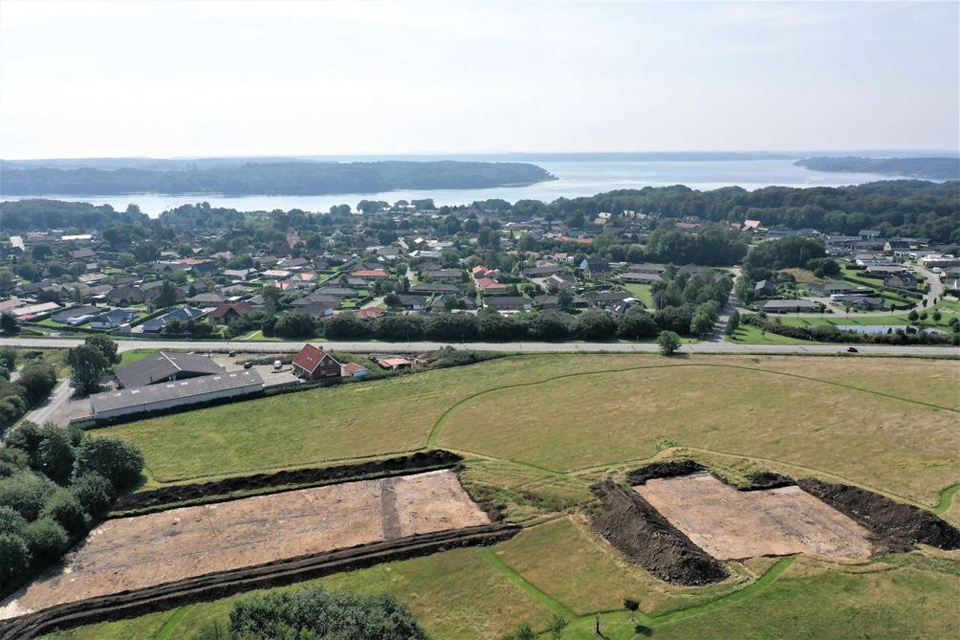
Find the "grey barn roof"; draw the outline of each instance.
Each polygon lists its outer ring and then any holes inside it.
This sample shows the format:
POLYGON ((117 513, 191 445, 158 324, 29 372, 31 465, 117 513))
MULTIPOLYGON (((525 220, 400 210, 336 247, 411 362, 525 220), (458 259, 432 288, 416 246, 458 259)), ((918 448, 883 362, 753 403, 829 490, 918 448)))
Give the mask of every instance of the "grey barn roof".
POLYGON ((182 353, 169 353, 161 351, 146 358, 116 370, 116 376, 124 387, 141 387, 168 380, 172 376, 194 377, 222 373, 223 369, 208 357, 182 353))
POLYGON ((153 404, 175 400, 182 400, 197 396, 251 387, 262 388, 263 382, 258 372, 253 369, 228 373, 224 372, 214 375, 132 389, 126 389, 95 394, 90 397, 93 415, 136 407, 143 407, 146 411, 153 404))

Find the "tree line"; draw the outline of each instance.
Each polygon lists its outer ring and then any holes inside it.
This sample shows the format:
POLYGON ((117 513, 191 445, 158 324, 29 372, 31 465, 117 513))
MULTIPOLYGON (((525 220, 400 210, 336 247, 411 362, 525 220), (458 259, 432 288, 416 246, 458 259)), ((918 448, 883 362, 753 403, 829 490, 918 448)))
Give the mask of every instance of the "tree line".
POLYGON ((399 161, 341 163, 319 162, 248 163, 237 166, 220 166, 199 170, 156 170, 137 168, 123 168, 112 170, 88 168, 63 169, 44 167, 19 168, 3 167, 4 193, 11 195, 39 195, 53 193, 66 193, 82 195, 116 195, 146 192, 172 194, 202 193, 236 195, 276 194, 281 195, 314 195, 336 193, 368 193, 404 189, 433 189, 484 188, 515 184, 527 184, 553 179, 547 171, 530 163, 445 161, 423 162, 399 161))

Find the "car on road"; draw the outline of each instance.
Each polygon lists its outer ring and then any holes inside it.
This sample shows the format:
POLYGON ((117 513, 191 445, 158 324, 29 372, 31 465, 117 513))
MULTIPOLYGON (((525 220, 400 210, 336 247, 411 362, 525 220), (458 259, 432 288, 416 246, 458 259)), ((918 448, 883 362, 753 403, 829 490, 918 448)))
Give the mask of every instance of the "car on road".
POLYGON ((850 353, 858 353, 858 349, 852 346, 849 346, 846 351, 850 353))

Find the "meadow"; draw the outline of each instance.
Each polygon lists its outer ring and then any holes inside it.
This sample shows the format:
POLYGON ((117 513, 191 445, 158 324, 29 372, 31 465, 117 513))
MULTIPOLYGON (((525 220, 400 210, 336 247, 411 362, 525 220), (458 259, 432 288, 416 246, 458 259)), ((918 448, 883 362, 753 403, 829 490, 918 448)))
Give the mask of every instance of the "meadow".
MULTIPOLYGON (((624 557, 590 529, 589 515, 597 503, 589 487, 598 480, 652 460, 691 455, 733 481, 759 469, 852 483, 935 510, 952 523, 960 523, 960 500, 954 500, 960 480, 960 394, 956 394, 960 363, 953 360, 905 358, 734 356, 546 355, 509 357, 468 366, 302 392, 140 421, 92 432, 136 441, 144 449, 153 484, 192 477, 226 475, 437 447, 458 451, 468 459, 460 479, 473 498, 503 504, 507 519, 527 525, 515 538, 490 547, 461 549, 329 576, 283 589, 318 583, 330 588, 393 594, 409 607, 433 638, 501 638, 525 621, 542 633, 557 613, 570 622, 563 639, 594 638, 595 613, 600 612, 603 634, 614 640, 646 637, 690 638, 946 637, 960 625, 960 552, 921 551, 876 557, 863 562, 836 562, 814 557, 759 558, 726 564, 732 577, 709 587, 680 587, 660 581, 624 557), (623 607, 623 598, 640 600, 640 612, 633 618, 623 607)), ((225 625, 235 596, 129 620, 89 626, 50 636, 59 640, 190 638, 205 625, 225 625)))

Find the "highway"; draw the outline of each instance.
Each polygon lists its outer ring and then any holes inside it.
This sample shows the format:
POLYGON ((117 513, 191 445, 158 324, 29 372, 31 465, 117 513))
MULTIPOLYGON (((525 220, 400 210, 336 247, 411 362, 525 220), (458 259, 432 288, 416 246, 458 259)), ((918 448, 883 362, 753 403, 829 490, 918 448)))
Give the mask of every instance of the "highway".
MULTIPOLYGON (((459 349, 521 353, 657 353, 658 347, 655 343, 517 342, 498 343, 488 342, 449 343, 424 341, 404 342, 338 341, 315 339, 312 343, 321 344, 328 350, 362 353, 421 353, 449 346, 459 349)), ((120 352, 138 349, 184 350, 202 352, 226 352, 230 351, 271 353, 296 352, 304 345, 304 341, 215 341, 157 340, 118 340, 120 352)), ((761 345, 741 344, 722 341, 706 342, 682 345, 680 352, 696 354, 791 354, 795 355, 830 354, 845 352, 848 345, 817 344, 803 345, 761 345)), ((912 355, 960 357, 960 346, 907 346, 856 344, 855 348, 862 354, 897 356, 912 355)), ((71 348, 83 343, 81 339, 65 338, 46 338, 9 337, 0 339, 0 344, 26 348, 71 348)))

